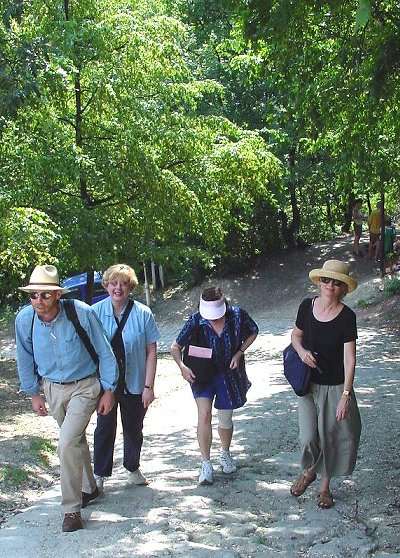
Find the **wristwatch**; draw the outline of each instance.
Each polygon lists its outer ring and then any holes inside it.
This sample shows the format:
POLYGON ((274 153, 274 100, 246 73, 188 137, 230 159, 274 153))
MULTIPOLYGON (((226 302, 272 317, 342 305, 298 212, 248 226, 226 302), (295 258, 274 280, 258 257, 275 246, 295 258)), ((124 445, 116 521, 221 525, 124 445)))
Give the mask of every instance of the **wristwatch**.
POLYGON ((146 385, 143 387, 151 390, 153 390, 153 386, 147 385, 146 385))
POLYGON ((342 396, 347 397, 349 397, 351 393, 350 391, 345 389, 346 390, 343 390, 342 396))

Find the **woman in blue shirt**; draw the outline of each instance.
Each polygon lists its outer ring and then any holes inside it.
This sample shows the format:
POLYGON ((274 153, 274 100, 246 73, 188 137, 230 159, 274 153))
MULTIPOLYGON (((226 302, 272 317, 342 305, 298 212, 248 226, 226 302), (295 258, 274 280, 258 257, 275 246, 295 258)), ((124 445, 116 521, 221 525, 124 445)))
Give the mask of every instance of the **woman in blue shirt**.
POLYGON ((184 378, 191 386, 198 410, 198 423, 197 432, 202 460, 199 478, 199 485, 213 484, 213 469, 210 459, 210 453, 212 438, 211 418, 213 400, 218 413, 219 426, 218 431, 222 448, 220 459, 220 464, 224 473, 229 474, 236 471, 236 466, 229 451, 233 432, 233 424, 232 420, 233 410, 241 407, 245 404, 247 391, 251 385, 246 374, 243 355, 246 349, 253 343, 259 331, 256 324, 245 311, 238 307, 228 305, 220 288, 211 287, 204 290, 200 299, 199 310, 189 318, 171 348, 171 354, 178 365, 184 378), (200 381, 193 370, 182 361, 182 350, 185 346, 185 351, 203 359, 209 359, 209 370, 213 371, 211 377, 200 381))
POLYGON ((147 409, 154 399, 154 382, 157 362, 156 343, 160 335, 151 310, 145 305, 130 299, 129 294, 139 284, 136 275, 130 265, 118 264, 108 268, 104 274, 102 284, 110 296, 96 303, 93 307, 110 339, 118 364, 119 372, 119 382, 115 393, 116 403, 112 411, 107 415, 98 415, 94 438, 94 471, 98 488, 102 491, 105 478, 111 476, 113 464, 113 456, 117 425, 117 409, 119 404, 123 431, 124 447, 123 465, 130 473, 130 480, 135 484, 147 484, 147 481, 139 469, 141 449, 143 440, 143 422, 147 409))

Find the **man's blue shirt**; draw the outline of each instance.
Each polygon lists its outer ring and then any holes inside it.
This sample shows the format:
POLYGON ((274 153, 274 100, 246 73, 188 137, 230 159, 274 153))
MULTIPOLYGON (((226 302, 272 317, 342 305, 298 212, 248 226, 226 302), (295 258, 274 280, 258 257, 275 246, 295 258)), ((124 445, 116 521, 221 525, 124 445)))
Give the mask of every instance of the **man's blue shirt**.
MULTIPOLYGON (((96 366, 75 330, 73 323, 66 316, 62 300, 60 300, 60 312, 52 322, 42 322, 31 306, 26 306, 17 315, 15 325, 17 353, 17 363, 21 386, 21 390, 30 395, 37 395, 40 390, 40 377, 46 378, 50 381, 61 382, 67 382, 82 379, 96 373, 96 366), (35 370, 35 362, 37 366, 37 374, 35 370)), ((92 308, 83 302, 75 300, 75 306, 80 323, 86 331, 99 358, 99 379, 104 390, 115 390, 118 378, 118 369, 112 349, 102 326, 92 308)))

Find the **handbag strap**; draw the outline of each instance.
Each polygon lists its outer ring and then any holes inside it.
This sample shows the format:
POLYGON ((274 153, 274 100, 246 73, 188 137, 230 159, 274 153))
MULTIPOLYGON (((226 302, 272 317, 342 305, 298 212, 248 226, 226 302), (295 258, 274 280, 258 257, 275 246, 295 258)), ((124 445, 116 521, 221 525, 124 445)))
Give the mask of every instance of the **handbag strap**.
POLYGON ((315 295, 315 297, 311 299, 309 312, 308 314, 308 318, 307 323, 308 321, 308 335, 310 347, 311 352, 314 352, 314 346, 312 332, 312 321, 314 304, 317 297, 315 295))
POLYGON ((115 321, 117 322, 117 329, 113 336, 113 340, 118 333, 122 333, 122 331, 126 323, 134 304, 134 301, 130 299, 125 309, 122 317, 120 321, 115 317, 115 321))
POLYGON ((201 327, 200 322, 200 315, 198 314, 195 319, 195 325, 189 340, 188 344, 197 345, 195 346, 205 347, 209 348, 207 343, 203 328, 201 327))

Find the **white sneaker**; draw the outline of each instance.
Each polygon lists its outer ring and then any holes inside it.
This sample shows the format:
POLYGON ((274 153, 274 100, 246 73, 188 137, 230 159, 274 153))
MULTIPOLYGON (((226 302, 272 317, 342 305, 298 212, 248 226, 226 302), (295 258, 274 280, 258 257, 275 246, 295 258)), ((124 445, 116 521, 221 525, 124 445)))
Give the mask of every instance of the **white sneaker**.
POLYGON ((198 481, 199 485, 209 485, 213 484, 213 468, 210 460, 206 460, 208 461, 203 461, 201 467, 200 471, 199 480, 198 481))
POLYGON ((103 477, 95 475, 96 486, 97 486, 99 492, 102 493, 104 492, 104 482, 106 477, 103 477))
POLYGON ((149 483, 140 470, 141 469, 137 469, 137 470, 133 472, 129 472, 129 478, 130 482, 136 485, 148 485, 149 483))
POLYGON ((221 454, 220 455, 220 463, 223 473, 227 474, 231 474, 237 471, 237 467, 229 451, 230 450, 222 450, 221 454))

